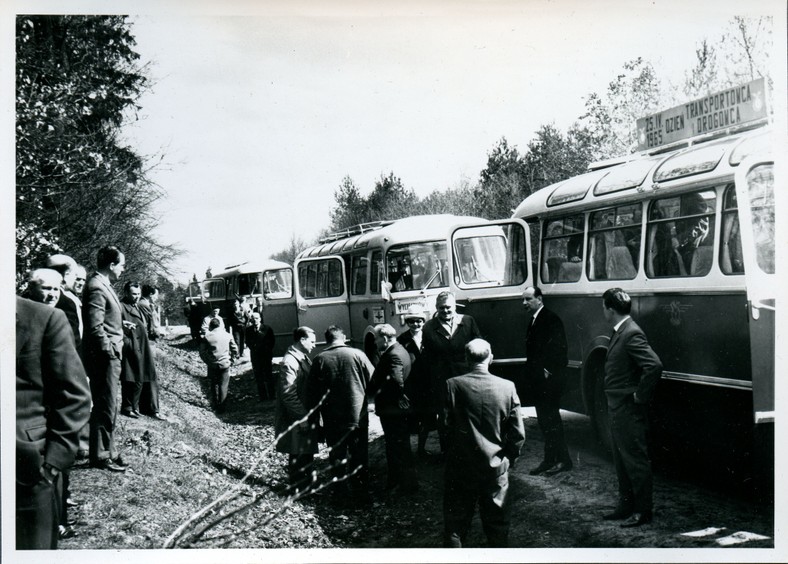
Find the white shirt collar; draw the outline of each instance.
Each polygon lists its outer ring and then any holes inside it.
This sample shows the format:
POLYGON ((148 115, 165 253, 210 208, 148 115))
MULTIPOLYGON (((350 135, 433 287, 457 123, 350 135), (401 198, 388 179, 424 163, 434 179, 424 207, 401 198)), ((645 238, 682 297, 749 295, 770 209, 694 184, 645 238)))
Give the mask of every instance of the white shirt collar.
POLYGON ((632 317, 628 315, 625 317, 614 326, 614 331, 617 332, 622 324, 627 320, 631 318, 632 317))

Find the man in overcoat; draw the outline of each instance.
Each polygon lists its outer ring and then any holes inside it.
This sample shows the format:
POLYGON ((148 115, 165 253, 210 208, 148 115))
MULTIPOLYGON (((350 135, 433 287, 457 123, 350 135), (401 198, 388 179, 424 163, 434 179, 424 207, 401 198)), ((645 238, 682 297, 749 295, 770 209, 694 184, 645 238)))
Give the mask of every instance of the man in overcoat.
POLYGON ((16 302, 16 549, 53 549, 57 547, 60 499, 57 489, 60 474, 72 465, 78 446, 78 434, 88 420, 90 412, 90 393, 84 369, 74 345, 72 333, 65 316, 60 310, 17 297, 16 302))
POLYGON ((397 340, 407 351, 411 360, 411 374, 406 382, 405 391, 410 401, 409 424, 410 433, 417 433, 417 454, 422 457, 427 457, 426 444, 429 432, 437 428, 437 414, 433 407, 434 401, 431 395, 426 367, 421 357, 422 349, 423 330, 428 314, 420 307, 415 305, 410 307, 403 317, 409 328, 398 336, 397 340))
POLYGON ((381 355, 372 377, 368 391, 368 396, 374 398, 375 410, 381 421, 386 448, 387 470, 386 490, 390 491, 398 487, 400 493, 412 493, 418 489, 415 465, 410 445, 410 435, 408 427, 408 416, 410 409, 410 400, 405 392, 405 385, 411 371, 411 361, 407 350, 397 341, 395 328, 388 324, 376 325, 376 343, 381 355))
POLYGON ((91 466, 117 472, 124 472, 127 466, 119 459, 114 437, 118 406, 117 400, 120 377, 123 341, 122 306, 112 286, 125 270, 125 256, 116 246, 108 246, 100 249, 97 254, 97 268, 87 282, 83 297, 83 320, 86 328, 83 337, 83 358, 89 378, 93 405, 90 421, 89 455, 91 466))
POLYGON ((509 520, 507 508, 508 471, 518 457, 525 438, 524 428, 520 412, 520 402, 513 383, 490 374, 488 368, 493 356, 489 343, 482 339, 473 339, 465 348, 470 372, 450 379, 446 383, 447 392, 443 416, 445 426, 448 430, 444 496, 444 547, 461 548, 465 542, 477 502, 483 529, 491 547, 506 547, 508 543, 509 520))
POLYGON ((653 480, 647 442, 648 416, 648 406, 662 372, 662 365, 659 358, 650 346, 643 331, 630 316, 631 298, 621 288, 610 288, 603 295, 603 315, 614 331, 609 344, 605 364, 604 388, 607 400, 613 447, 613 454, 619 489, 617 508, 603 517, 607 520, 625 519, 621 527, 637 527, 651 522, 653 517, 653 480))
POLYGON ((374 368, 363 352, 346 344, 344 330, 332 324, 325 332, 327 348, 314 358, 307 383, 307 404, 310 408, 316 405, 325 397, 319 409, 326 441, 330 449, 329 456, 334 477, 339 478, 350 475, 348 480, 341 480, 334 486, 334 498, 342 504, 350 497, 353 502, 363 505, 369 501, 368 484, 368 405, 366 393, 374 368))
POLYGON ((538 423, 544 437, 544 456, 542 462, 530 471, 531 475, 545 474, 550 475, 565 471, 571 470, 573 464, 566 444, 560 412, 560 398, 566 386, 567 344, 563 323, 555 313, 544 306, 541 289, 529 286, 523 293, 523 302, 531 317, 526 336, 526 353, 527 359, 524 372, 524 389, 519 389, 518 394, 521 398, 530 397, 533 401, 536 411, 538 423))
MULTIPOLYGON (((437 315, 426 323, 423 330, 422 351, 424 366, 427 373, 435 413, 440 414, 445 403, 446 381, 450 378, 466 373, 468 369, 464 349, 466 344, 475 338, 480 338, 481 334, 475 321, 471 316, 456 313, 456 300, 452 293, 445 291, 436 296, 436 305, 437 315)), ((446 430, 440 417, 438 428, 441 450, 445 454, 446 430)))
POLYGON ((124 296, 122 300, 122 310, 124 337, 123 348, 123 356, 121 370, 121 414, 133 418, 139 418, 141 409, 147 413, 158 413, 158 406, 151 406, 148 395, 148 405, 141 408, 140 399, 144 382, 156 381, 156 371, 153 354, 149 343, 147 322, 143 313, 138 305, 141 295, 141 287, 139 283, 130 280, 124 286, 124 296))
MULTIPOLYGON (((309 484, 314 455, 318 450, 318 441, 315 418, 303 422, 288 430, 297 421, 305 417, 308 411, 306 404, 306 384, 312 364, 309 355, 315 346, 316 340, 314 331, 310 327, 302 326, 295 329, 293 333, 293 344, 289 346, 281 361, 277 386, 274 428, 276 436, 282 435, 277 442, 276 451, 288 454, 288 475, 291 487, 295 490, 304 490, 309 484)), ((254 350, 248 342, 253 355, 254 350)))

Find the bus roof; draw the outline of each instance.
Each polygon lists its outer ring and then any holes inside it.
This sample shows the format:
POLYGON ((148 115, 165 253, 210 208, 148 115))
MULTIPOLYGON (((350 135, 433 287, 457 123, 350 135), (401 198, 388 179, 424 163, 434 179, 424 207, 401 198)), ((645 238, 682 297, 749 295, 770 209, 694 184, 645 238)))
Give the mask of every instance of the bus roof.
POLYGON ((612 165, 594 169, 589 172, 564 180, 541 189, 524 199, 515 211, 513 217, 525 219, 545 214, 564 213, 568 210, 575 211, 607 202, 613 203, 621 200, 637 199, 642 192, 658 188, 661 192, 670 192, 703 182, 731 180, 737 166, 748 155, 770 153, 772 144, 771 127, 763 127, 756 130, 703 140, 686 147, 658 154, 645 153, 612 165))
POLYGON ((388 246, 405 243, 445 239, 450 229, 455 226, 464 224, 486 222, 487 220, 478 217, 458 216, 447 214, 413 216, 384 223, 379 228, 335 241, 331 241, 305 249, 298 255, 296 259, 346 253, 354 250, 363 249, 373 246, 382 246, 384 241, 388 246))
POLYGON ((262 272, 268 270, 274 270, 288 268, 292 266, 284 262, 271 259, 264 259, 257 261, 251 261, 226 269, 218 273, 214 274, 213 278, 223 278, 239 274, 244 274, 262 272))

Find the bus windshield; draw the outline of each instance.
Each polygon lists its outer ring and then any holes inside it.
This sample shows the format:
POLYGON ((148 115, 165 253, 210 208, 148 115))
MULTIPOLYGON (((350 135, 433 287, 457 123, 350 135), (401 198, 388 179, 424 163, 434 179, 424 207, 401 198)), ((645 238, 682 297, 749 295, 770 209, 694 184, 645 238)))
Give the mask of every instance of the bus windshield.
POLYGON ((422 242, 393 246, 388 251, 386 255, 387 277, 392 292, 399 292, 432 288, 448 287, 447 245, 445 241, 436 242, 422 242))
POLYGON ((515 225, 492 225, 458 229, 453 240, 455 262, 455 282, 465 287, 501 286, 518 285, 524 283, 527 272, 526 268, 525 237, 522 227, 515 225))

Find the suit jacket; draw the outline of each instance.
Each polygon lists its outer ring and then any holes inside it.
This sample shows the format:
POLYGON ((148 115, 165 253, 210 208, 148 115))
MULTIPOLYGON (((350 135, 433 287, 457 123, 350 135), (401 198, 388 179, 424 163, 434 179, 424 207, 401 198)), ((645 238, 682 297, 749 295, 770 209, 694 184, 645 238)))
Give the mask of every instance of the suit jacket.
POLYGON ((520 411, 520 402, 513 383, 493 375, 478 367, 469 373, 449 379, 446 383, 446 401, 443 412, 443 421, 448 431, 447 473, 457 474, 463 479, 493 478, 506 472, 518 455, 526 437, 520 411))
POLYGON ((464 373, 468 371, 468 367, 465 361, 464 347, 471 339, 482 337, 474 319, 467 315, 455 314, 457 321, 457 326, 454 334, 450 336, 437 317, 430 319, 423 328, 422 347, 422 353, 429 358, 430 371, 441 383, 447 379, 464 373))
POLYGON ((135 324, 133 329, 124 328, 123 354, 120 377, 122 381, 142 383, 156 381, 156 373, 154 356, 150 347, 147 324, 144 314, 138 307, 124 301, 122 302, 123 320, 135 324))
POLYGON ((383 352, 374 371, 368 391, 368 395, 375 398, 375 408, 378 416, 404 415, 408 410, 400 408, 400 401, 406 395, 404 389, 411 371, 411 359, 407 351, 399 342, 395 342, 383 352))
POLYGON ((17 297, 16 302, 16 479, 19 484, 32 485, 41 480, 40 469, 45 462, 62 471, 72 465, 78 446, 78 434, 88 421, 90 410, 90 392, 84 368, 75 348, 72 333, 64 313, 57 309, 17 297))
POLYGON ((647 403, 651 400, 655 386, 662 373, 662 364, 659 358, 649 345, 645 335, 635 321, 630 318, 623 322, 619 328, 613 335, 609 344, 605 364, 605 370, 604 389, 607 396, 609 408, 614 409, 630 399, 636 391, 640 403, 647 403))
POLYGON ((83 347, 86 354, 95 354, 101 351, 111 358, 122 358, 123 335, 121 303, 106 277, 94 272, 88 279, 83 294, 83 320, 85 327, 83 338, 83 347))
POLYGON ((563 323, 555 313, 543 306, 527 331, 526 338, 526 356, 525 375, 529 384, 537 389, 543 388, 545 384, 553 383, 557 389, 561 388, 564 382, 567 363, 567 345, 563 323), (545 378, 544 369, 551 373, 550 378, 545 378))
POLYGON ((261 323, 259 330, 250 325, 245 328, 245 342, 250 351, 250 355, 256 360, 269 361, 273 358, 273 351, 275 344, 275 335, 271 327, 261 323))
POLYGON ((66 290, 62 290, 58 301, 55 307, 63 311, 66 316, 73 333, 77 352, 81 351, 82 339, 81 307, 81 302, 78 297, 66 290))
POLYGON ((307 406, 311 407, 316 405, 327 391, 329 392, 319 410, 327 431, 348 430, 359 428, 368 428, 368 420, 366 392, 374 369, 367 357, 358 349, 343 344, 329 346, 314 358, 307 383, 307 406))
POLYGON ((238 348, 231 334, 226 331, 223 327, 217 327, 206 334, 200 345, 200 355, 202 359, 208 366, 223 369, 229 368, 234 360, 238 357, 238 348))

